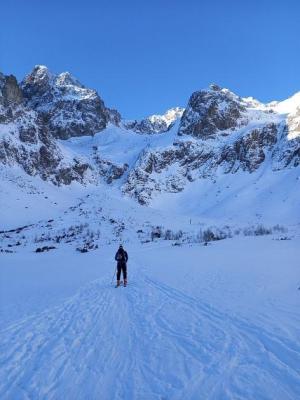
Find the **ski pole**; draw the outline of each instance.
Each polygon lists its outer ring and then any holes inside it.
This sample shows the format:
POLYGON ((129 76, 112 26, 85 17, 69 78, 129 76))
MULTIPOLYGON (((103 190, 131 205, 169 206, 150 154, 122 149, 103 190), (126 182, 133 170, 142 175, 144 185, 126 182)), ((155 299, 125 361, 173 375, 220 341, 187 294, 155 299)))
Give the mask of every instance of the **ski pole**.
POLYGON ((116 273, 116 269, 115 268, 114 272, 111 282, 112 285, 113 283, 113 281, 116 273))

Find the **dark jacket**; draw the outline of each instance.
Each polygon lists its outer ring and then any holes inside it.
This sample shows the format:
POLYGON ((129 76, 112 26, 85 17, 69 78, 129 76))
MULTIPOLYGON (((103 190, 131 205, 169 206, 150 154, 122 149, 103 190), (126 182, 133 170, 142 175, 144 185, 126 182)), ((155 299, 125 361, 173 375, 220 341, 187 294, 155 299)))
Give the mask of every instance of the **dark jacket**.
POLYGON ((115 260, 119 263, 117 264, 126 264, 128 260, 128 256, 127 252, 123 249, 118 249, 118 250, 115 256, 115 260))

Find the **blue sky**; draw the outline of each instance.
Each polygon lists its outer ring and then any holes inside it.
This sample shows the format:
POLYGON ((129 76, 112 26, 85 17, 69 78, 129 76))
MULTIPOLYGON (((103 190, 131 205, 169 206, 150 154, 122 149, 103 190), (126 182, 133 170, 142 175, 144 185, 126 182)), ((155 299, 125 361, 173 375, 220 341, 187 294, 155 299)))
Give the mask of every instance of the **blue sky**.
POLYGON ((117 108, 125 118, 137 118, 154 113, 159 113, 173 106, 185 106, 192 92, 208 86, 212 82, 228 88, 243 96, 252 96, 264 101, 285 98, 300 90, 300 2, 295 0, 206 0, 172 0, 135 1, 131 0, 72 0, 8 0, 1 5, 0 68, 5 74, 13 73, 19 80, 37 64, 46 64, 54 73, 69 71, 84 84, 97 90, 108 106, 117 108))

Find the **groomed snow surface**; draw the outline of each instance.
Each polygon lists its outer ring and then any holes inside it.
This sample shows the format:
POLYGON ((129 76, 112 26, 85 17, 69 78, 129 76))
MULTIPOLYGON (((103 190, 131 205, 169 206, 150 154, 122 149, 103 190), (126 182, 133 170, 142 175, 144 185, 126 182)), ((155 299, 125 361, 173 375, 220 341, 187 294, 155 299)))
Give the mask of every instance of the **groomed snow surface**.
POLYGON ((114 267, 115 244, 86 254, 77 253, 67 248, 40 254, 25 252, 1 255, 1 268, 0 399, 160 399, 294 399, 300 399, 300 307, 299 274, 300 240, 298 236, 285 241, 273 236, 227 239, 204 246, 199 244, 175 246, 162 242, 140 245, 128 244, 129 262, 129 286, 115 289, 111 283, 114 267))

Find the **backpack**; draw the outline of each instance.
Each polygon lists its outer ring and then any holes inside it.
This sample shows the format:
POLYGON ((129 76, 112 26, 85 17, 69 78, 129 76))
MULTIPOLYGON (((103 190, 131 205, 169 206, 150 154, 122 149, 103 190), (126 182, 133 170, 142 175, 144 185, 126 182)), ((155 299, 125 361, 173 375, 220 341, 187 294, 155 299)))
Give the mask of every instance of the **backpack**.
POLYGON ((117 261, 125 261, 125 258, 124 251, 118 251, 117 255, 116 259, 117 257, 117 261))

